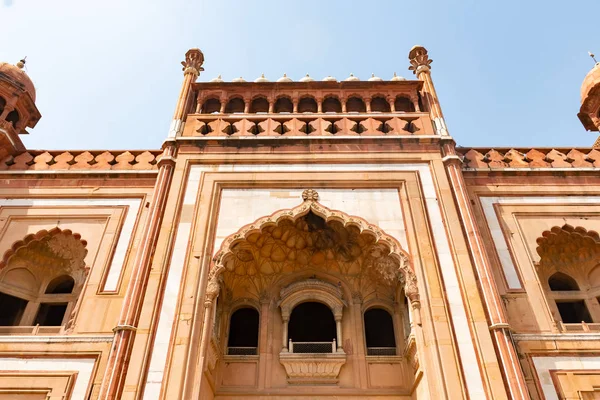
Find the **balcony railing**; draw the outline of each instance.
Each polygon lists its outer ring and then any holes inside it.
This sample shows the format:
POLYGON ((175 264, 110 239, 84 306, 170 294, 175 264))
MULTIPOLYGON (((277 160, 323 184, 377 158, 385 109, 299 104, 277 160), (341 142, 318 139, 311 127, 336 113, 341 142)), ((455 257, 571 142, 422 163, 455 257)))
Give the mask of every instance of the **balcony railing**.
POLYGON ((331 342, 293 342, 290 338, 289 343, 289 353, 309 353, 316 354, 335 353, 337 349, 335 339, 331 342))
POLYGON ((370 356, 395 356, 396 354, 396 347, 368 347, 367 350, 367 355, 370 356))
POLYGON ((228 347, 227 352, 228 355, 257 355, 257 347, 228 347))
POLYGON ((564 333, 600 333, 600 323, 588 323, 584 322, 578 323, 566 323, 560 322, 560 330, 564 333))
POLYGON ((0 335, 53 335, 64 334, 63 326, 44 326, 37 325, 33 326, 0 326, 0 335))

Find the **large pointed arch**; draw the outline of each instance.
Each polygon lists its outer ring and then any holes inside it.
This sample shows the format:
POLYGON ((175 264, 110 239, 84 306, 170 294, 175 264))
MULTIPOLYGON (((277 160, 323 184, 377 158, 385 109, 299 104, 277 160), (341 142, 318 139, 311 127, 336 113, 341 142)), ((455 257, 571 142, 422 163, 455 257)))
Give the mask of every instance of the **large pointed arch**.
POLYGON ((276 211, 271 215, 260 218, 254 222, 243 227, 235 233, 227 237, 214 257, 209 276, 209 281, 207 289, 207 297, 212 298, 218 294, 221 274, 226 271, 234 271, 234 248, 241 243, 271 227, 277 227, 284 221, 296 222, 299 218, 304 217, 311 213, 321 218, 327 223, 336 222, 347 228, 352 227, 362 234, 370 235, 373 239, 373 248, 377 248, 377 258, 385 257, 386 262, 373 263, 373 267, 382 279, 392 282, 397 279, 403 287, 405 295, 412 300, 418 300, 417 280, 408 254, 401 246, 398 241, 375 225, 369 223, 362 218, 355 216, 351 216, 343 212, 329 209, 318 202, 318 193, 313 190, 305 190, 302 195, 304 201, 295 208, 276 211))

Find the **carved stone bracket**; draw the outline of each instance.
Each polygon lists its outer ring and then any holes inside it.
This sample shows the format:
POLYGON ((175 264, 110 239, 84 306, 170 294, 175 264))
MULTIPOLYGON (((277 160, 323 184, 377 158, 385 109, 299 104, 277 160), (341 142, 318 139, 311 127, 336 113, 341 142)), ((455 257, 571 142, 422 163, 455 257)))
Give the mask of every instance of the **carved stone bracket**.
POLYGON ((284 367, 290 384, 305 384, 309 385, 320 384, 336 384, 338 381, 338 377, 342 366, 345 364, 347 356, 343 353, 323 354, 314 355, 308 354, 280 353, 280 362, 284 367))

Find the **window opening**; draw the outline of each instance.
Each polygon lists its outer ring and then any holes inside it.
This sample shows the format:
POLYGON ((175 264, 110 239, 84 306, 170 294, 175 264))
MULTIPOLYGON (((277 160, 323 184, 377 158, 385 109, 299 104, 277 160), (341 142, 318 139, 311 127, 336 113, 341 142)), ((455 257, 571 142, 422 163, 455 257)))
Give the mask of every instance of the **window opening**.
POLYGON ((341 113, 342 111, 341 103, 340 102, 337 98, 333 97, 326 97, 322 104, 322 111, 325 113, 341 113))
POLYGON ((558 272, 551 276, 548 280, 549 287, 553 291, 576 291, 580 290, 578 285, 574 279, 566 274, 558 272))
POLYGON ((293 345, 292 353, 332 353, 332 343, 336 337, 336 323, 332 312, 330 308, 322 303, 312 302, 306 302, 295 307, 291 313, 288 328, 288 339, 292 341, 293 345))
POLYGON ((28 303, 26 300, 0 292, 0 326, 13 326, 18 325, 28 303))
POLYGON ((45 294, 69 294, 73 292, 74 287, 75 283, 73 278, 67 275, 63 275, 52 280, 48 285, 45 294))
POLYGON ((259 324, 259 312, 253 308, 242 308, 235 311, 232 315, 230 321, 228 344, 228 355, 257 355, 259 324))
POLYGON ((377 96, 379 97, 374 97, 371 101, 371 111, 374 112, 390 112, 390 106, 388 102, 385 98, 381 97, 377 96))
POLYGON ((65 315, 68 304, 66 303, 44 303, 40 305, 34 324, 34 325, 47 326, 61 326, 65 315))
POLYGON ((385 310, 376 308, 366 311, 364 315, 365 333, 367 351, 367 355, 396 355, 396 342, 394 333, 393 320, 391 315, 385 310))
POLYGON ((302 98, 301 98, 298 104, 298 112, 301 113, 306 113, 304 112, 312 113, 316 113, 318 110, 318 106, 316 101, 311 97, 304 97, 302 98))
POLYGON ((577 300, 575 301, 557 301, 556 303, 563 323, 580 323, 582 322, 591 323, 593 322, 584 300, 577 300))
POLYGON ((283 112, 289 113, 293 112, 293 104, 291 100, 289 98, 285 97, 280 97, 276 102, 274 106, 274 112, 277 113, 285 113, 283 112))
POLYGON ((347 100, 346 107, 347 112, 357 112, 362 113, 366 112, 366 106, 364 102, 361 98, 357 97, 351 97, 347 100))
POLYGON ((239 98, 234 98, 228 101, 225 109, 225 113, 243 113, 245 109, 245 104, 243 99, 239 98))
POLYGON ((398 96, 395 101, 395 111, 400 112, 414 112, 415 108, 413 103, 409 98, 402 96, 398 96))
POLYGON ((250 112, 253 113, 267 113, 269 110, 269 103, 266 98, 262 97, 259 97, 254 99, 251 103, 250 112))
POLYGON ((202 113, 209 114, 215 113, 219 113, 221 108, 221 103, 218 99, 214 98, 212 98, 205 101, 202 107, 202 113))

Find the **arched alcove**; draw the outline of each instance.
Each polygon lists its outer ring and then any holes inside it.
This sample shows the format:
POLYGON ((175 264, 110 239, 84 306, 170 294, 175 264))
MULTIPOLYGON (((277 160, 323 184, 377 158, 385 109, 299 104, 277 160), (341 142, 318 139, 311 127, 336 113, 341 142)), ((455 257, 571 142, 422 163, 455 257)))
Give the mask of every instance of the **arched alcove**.
POLYGON ((413 102, 410 98, 403 96, 397 96, 394 103, 395 109, 395 111, 400 112, 413 112, 415 111, 415 107, 413 102))
POLYGON ((274 105, 274 112, 277 113, 289 113, 293 112, 293 104, 290 98, 283 96, 277 99, 274 105))
POLYGON ((17 242, 5 253, 0 265, 0 324, 7 326, 57 326, 65 325, 77 301, 87 275, 84 259, 87 253, 86 242, 81 240, 80 236, 69 231, 56 228, 49 231, 44 230, 27 236, 22 240, 17 242))
POLYGON ((221 109, 221 102, 219 99, 215 98, 210 98, 206 100, 205 101, 202 106, 201 112, 205 114, 219 113, 221 109))
POLYGON ((305 97, 300 98, 298 105, 298 112, 301 113, 316 113, 318 109, 318 107, 317 103, 315 99, 309 96, 305 96, 305 97))
POLYGON ((252 100, 250 107, 250 113, 267 113, 269 110, 269 104, 268 100, 264 97, 257 97, 252 100))
POLYGON ((388 101, 383 97, 380 96, 376 96, 372 98, 371 103, 371 111, 374 112, 390 112, 390 105, 388 101))
POLYGON ((243 113, 245 109, 245 103, 243 99, 239 97, 235 97, 235 98, 230 99, 227 104, 225 109, 225 113, 243 113))
POLYGON ((365 103, 362 98, 361 98, 357 96, 352 96, 347 99, 346 104, 346 111, 349 112, 355 112, 362 113, 366 112, 366 107, 365 103))
POLYGON ((342 112, 342 108, 341 103, 339 99, 333 96, 328 96, 323 100, 322 107, 322 111, 325 113, 340 113, 342 112))

